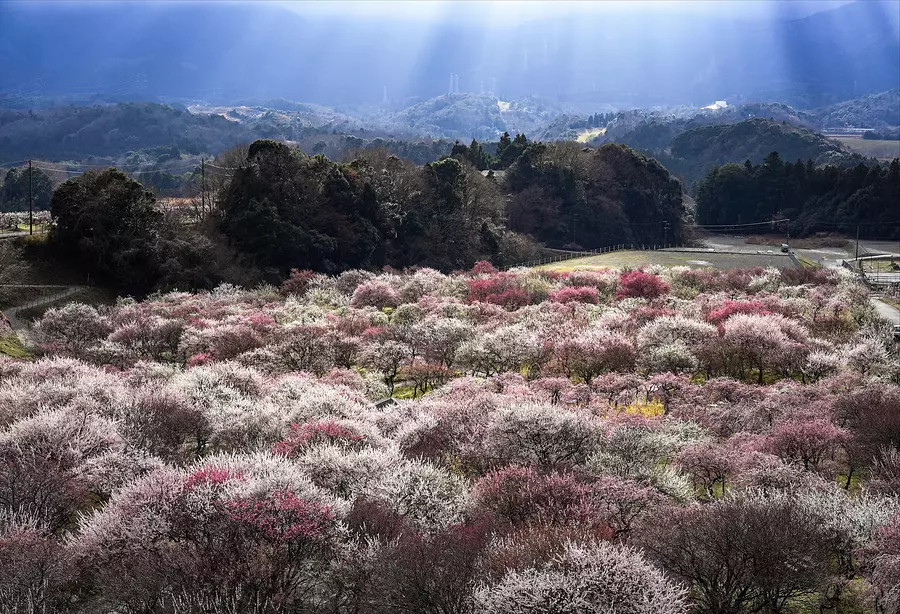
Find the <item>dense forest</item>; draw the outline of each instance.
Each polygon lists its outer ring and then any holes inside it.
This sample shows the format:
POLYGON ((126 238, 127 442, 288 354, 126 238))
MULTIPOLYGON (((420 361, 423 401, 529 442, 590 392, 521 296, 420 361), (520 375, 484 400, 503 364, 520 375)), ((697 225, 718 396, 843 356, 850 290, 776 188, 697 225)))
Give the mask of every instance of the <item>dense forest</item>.
POLYGON ((857 225, 864 225, 867 237, 900 238, 900 160, 896 159, 887 167, 875 164, 841 168, 833 166, 817 167, 810 161, 785 162, 777 152, 771 152, 761 164, 726 164, 711 171, 697 186, 697 219, 702 224, 738 224, 785 217, 791 220, 792 235, 806 235, 818 232, 833 232, 854 233, 857 225))
POLYGON ((509 211, 509 226, 513 230, 533 236, 550 245, 589 249, 617 243, 636 243, 655 244, 680 241, 683 212, 681 184, 657 162, 620 145, 608 144, 596 149, 580 147, 576 142, 547 145, 532 142, 506 171, 506 185, 510 192, 509 211))
POLYGON ((685 130, 679 122, 641 122, 632 130, 616 139, 654 157, 689 187, 713 168, 731 162, 738 162, 748 159, 755 163, 761 162, 766 155, 777 150, 784 159, 812 159, 816 165, 851 166, 865 161, 864 157, 849 152, 839 144, 814 131, 796 126, 784 120, 778 121, 756 117, 731 124, 704 125, 685 130))
POLYGON ((682 204, 680 184, 659 164, 621 145, 608 145, 596 150, 571 143, 543 144, 504 134, 497 147, 455 144, 451 155, 421 166, 400 158, 385 149, 361 148, 351 162, 339 163, 272 140, 258 140, 247 148, 235 148, 216 159, 217 174, 207 174, 208 195, 173 212, 161 210, 152 191, 117 169, 93 170, 60 185, 53 194, 50 209, 56 221, 49 247, 121 291, 140 295, 156 289, 210 288, 225 281, 247 284, 262 280, 279 281, 295 268, 331 273, 357 268, 426 266, 445 271, 467 269, 480 259, 506 266, 537 257, 539 243, 594 248, 621 242, 660 243, 664 237, 673 243, 680 241, 682 204))

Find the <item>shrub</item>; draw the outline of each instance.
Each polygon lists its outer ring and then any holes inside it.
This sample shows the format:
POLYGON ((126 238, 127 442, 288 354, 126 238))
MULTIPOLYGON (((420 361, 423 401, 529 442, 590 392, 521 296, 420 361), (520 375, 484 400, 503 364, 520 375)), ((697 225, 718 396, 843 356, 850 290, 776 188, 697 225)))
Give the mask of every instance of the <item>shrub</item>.
POLYGON ((594 287, 587 286, 575 287, 568 286, 551 293, 549 297, 551 301, 565 304, 574 302, 591 304, 595 304, 599 303, 599 291, 594 287))
POLYGON ((545 468, 582 463, 592 451, 597 439, 596 429, 588 420, 572 412, 548 405, 523 404, 499 411, 487 425, 484 436, 487 455, 501 464, 514 464, 537 465, 545 468))
POLYGON ((627 612, 631 614, 682 614, 688 611, 686 591, 646 561, 639 552, 626 547, 601 542, 587 545, 568 544, 563 552, 541 567, 507 573, 498 583, 480 587, 474 596, 477 610, 489 614, 518 614, 524 612, 564 612, 568 614, 591 614, 597 612, 627 612))
POLYGON ((380 281, 369 281, 359 285, 353 293, 351 301, 351 306, 356 308, 369 307, 375 307, 382 309, 387 307, 394 308, 398 306, 399 302, 399 298, 395 290, 387 283, 380 281))
POLYGON ((669 292, 669 285, 655 275, 639 271, 620 274, 616 295, 616 299, 621 300, 627 298, 636 298, 655 299, 669 292))
POLYGON ((306 294, 312 281, 317 278, 317 274, 310 270, 299 270, 293 267, 290 272, 289 278, 282 282, 280 289, 281 293, 287 296, 290 295, 301 297, 306 294))
POLYGON ((49 309, 35 326, 35 333, 43 344, 75 356, 81 355, 88 347, 106 337, 112 330, 101 315, 94 307, 78 303, 71 303, 62 307, 49 309))
POLYGON ((365 437, 334 421, 308 422, 301 425, 293 424, 287 438, 275 444, 273 453, 289 457, 295 455, 300 450, 313 445, 324 443, 353 447, 365 442, 365 437))

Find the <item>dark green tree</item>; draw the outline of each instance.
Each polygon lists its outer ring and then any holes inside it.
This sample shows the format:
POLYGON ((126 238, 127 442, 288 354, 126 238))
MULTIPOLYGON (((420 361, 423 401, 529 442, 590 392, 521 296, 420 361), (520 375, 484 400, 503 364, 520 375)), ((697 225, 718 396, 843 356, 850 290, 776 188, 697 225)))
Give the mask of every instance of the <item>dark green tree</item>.
POLYGON ((508 132, 504 132, 500 139, 497 149, 497 160, 496 167, 499 169, 506 169, 514 163, 525 150, 528 144, 527 137, 523 134, 517 134, 515 138, 511 140, 508 132))
POLYGON ((6 174, 0 192, 0 211, 27 211, 29 207, 29 180, 31 184, 33 210, 48 210, 53 190, 51 179, 42 169, 32 168, 30 172, 28 167, 11 168, 6 174))
POLYGON ((320 155, 308 156, 279 142, 262 140, 254 142, 248 152, 249 165, 236 171, 232 181, 222 195, 219 216, 220 229, 238 251, 247 255, 259 266, 273 270, 273 276, 285 276, 291 268, 333 272, 349 268, 377 266, 383 263, 381 209, 374 191, 352 165, 339 165, 320 155))
POLYGON ((156 208, 154 196, 142 185, 115 168, 101 171, 90 171, 61 185, 53 194, 50 205, 51 213, 56 220, 51 236, 51 243, 64 254, 78 259, 86 270, 127 292, 141 294, 154 286, 159 274, 155 248, 163 223, 163 214, 156 208))

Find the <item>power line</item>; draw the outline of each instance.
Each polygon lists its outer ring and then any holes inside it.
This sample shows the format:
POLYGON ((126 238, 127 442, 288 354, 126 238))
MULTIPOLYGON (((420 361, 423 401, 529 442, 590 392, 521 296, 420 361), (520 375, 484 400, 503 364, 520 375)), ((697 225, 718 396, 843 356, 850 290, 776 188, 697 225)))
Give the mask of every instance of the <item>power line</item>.
MULTIPOLYGON (((139 175, 183 171, 196 169, 198 165, 192 165, 179 168, 161 169, 143 170, 131 171, 119 168, 109 164, 106 168, 115 168, 128 175, 139 175)), ((93 169, 83 170, 73 170, 62 168, 57 168, 35 165, 34 168, 38 168, 44 170, 54 172, 58 172, 77 175, 84 174, 93 169)))
POLYGON ((731 228, 755 226, 766 225, 774 225, 783 222, 790 222, 789 218, 783 218, 783 219, 758 222, 751 223, 733 224, 703 225, 696 224, 695 227, 707 229, 710 228, 731 228))
MULTIPOLYGON (((44 160, 38 160, 35 162, 40 162, 46 164, 56 164, 68 167, 87 167, 91 168, 100 167, 113 167, 119 164, 115 162, 101 163, 95 164, 60 162, 56 162, 44 160)), ((185 164, 194 164, 192 163, 178 160, 177 162, 185 164)))

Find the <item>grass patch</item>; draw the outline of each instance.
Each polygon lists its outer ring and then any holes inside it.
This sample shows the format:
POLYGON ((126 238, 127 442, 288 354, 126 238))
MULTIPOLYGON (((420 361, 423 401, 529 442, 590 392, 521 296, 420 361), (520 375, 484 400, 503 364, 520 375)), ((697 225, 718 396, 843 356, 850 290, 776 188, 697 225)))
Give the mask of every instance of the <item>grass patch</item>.
MULTIPOLYGON (((790 239, 790 247, 797 249, 843 248, 849 244, 849 240, 843 237, 822 234, 811 237, 799 238, 794 238, 790 239)), ((752 245, 764 245, 768 246, 779 247, 786 242, 786 238, 782 235, 754 235, 745 238, 745 244, 752 245)))
POLYGON ((875 140, 856 138, 837 137, 835 139, 851 151, 882 160, 889 160, 900 157, 900 141, 892 140, 875 140))
POLYGON ((396 386, 393 393, 392 398, 404 400, 411 400, 417 398, 414 386, 402 385, 404 386, 396 386))
POLYGON ((886 257, 885 259, 875 260, 860 260, 859 263, 862 269, 866 272, 880 272, 878 273, 895 272, 900 271, 900 266, 896 265, 890 257, 886 257))
POLYGON ((605 134, 606 128, 605 127, 601 128, 597 128, 587 129, 576 137, 576 141, 580 143, 586 143, 601 135, 605 134))
POLYGON ((662 402, 655 400, 649 401, 636 401, 628 405, 624 408, 624 412, 629 415, 638 416, 648 418, 657 418, 662 416, 664 412, 664 407, 662 402))
POLYGON ((900 300, 890 297, 882 297, 878 299, 896 309, 900 310, 900 300))
POLYGON ((813 269, 820 268, 820 265, 812 260, 801 255, 795 253, 795 258, 799 261, 801 265, 805 268, 813 269))
POLYGON ((4 355, 12 358, 23 359, 31 358, 31 354, 27 350, 19 338, 16 334, 11 334, 0 338, 0 355, 4 355))
POLYGON ((792 260, 785 254, 726 254, 701 251, 693 252, 671 251, 622 251, 568 260, 541 266, 540 269, 564 272, 569 272, 580 269, 593 270, 608 268, 634 268, 646 265, 656 264, 666 266, 686 266, 694 268, 707 268, 730 269, 773 266, 777 268, 795 268, 792 260))
POLYGON ((65 287, 54 287, 50 286, 46 287, 29 287, 8 288, 4 289, 0 287, 0 307, 8 308, 21 306, 47 296, 60 292, 65 287))
POLYGON ((115 303, 115 295, 98 288, 84 288, 79 291, 59 300, 44 304, 31 308, 20 310, 17 314, 17 318, 24 322, 30 322, 43 316, 50 308, 59 307, 74 302, 84 303, 90 305, 96 306, 105 304, 108 305, 115 303))
MULTIPOLYGON (((33 232, 37 234, 38 233, 46 233, 49 229, 49 225, 45 224, 33 224, 33 232)), ((27 224, 17 224, 17 230, 27 232, 32 228, 27 224)))

